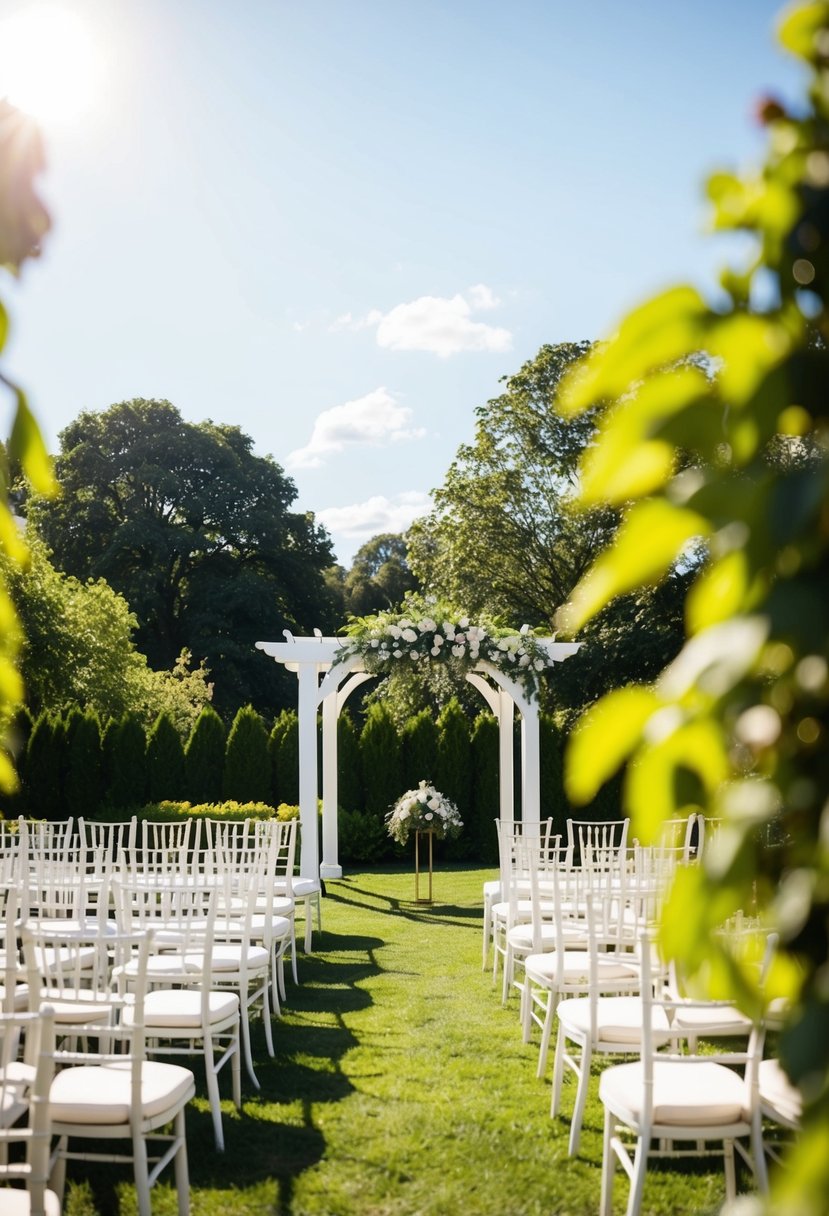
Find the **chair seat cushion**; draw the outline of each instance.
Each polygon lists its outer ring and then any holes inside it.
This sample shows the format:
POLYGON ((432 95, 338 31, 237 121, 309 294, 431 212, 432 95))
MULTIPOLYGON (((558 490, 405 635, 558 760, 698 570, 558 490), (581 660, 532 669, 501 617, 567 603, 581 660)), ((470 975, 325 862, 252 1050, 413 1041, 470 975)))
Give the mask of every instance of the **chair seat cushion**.
POLYGON ((735 1006, 712 1003, 709 1007, 697 1003, 685 1008, 679 1005, 674 1011, 674 1024, 678 1027, 695 1034, 723 1034, 732 1035, 749 1034, 752 1027, 752 1021, 735 1006))
MULTIPOLYGON (((2 1208, 3 1216, 31 1216, 31 1197, 28 1191, 14 1189, 7 1187, 2 1190, 2 1208)), ((44 1206, 45 1216, 61 1216, 61 1206, 60 1201, 56 1193, 50 1190, 46 1190, 44 1196, 44 1206)))
MULTIPOLYGON (((611 956, 605 957, 598 955, 597 971, 599 986, 603 983, 624 982, 633 985, 637 984, 639 972, 634 962, 628 963, 611 956)), ((582 981, 586 986, 589 981, 590 967, 590 954, 585 950, 565 950, 562 968, 562 976, 569 983, 576 983, 582 981)), ((553 950, 547 953, 535 954, 528 956, 525 964, 528 977, 539 982, 553 981, 557 974, 558 953, 553 950)))
MULTIPOLYGON (((28 985, 24 984, 16 984, 14 987, 12 1011, 17 1012, 28 1009, 28 985)), ((4 1009, 6 1001, 6 986, 0 983, 0 1009, 4 1009)))
MULTIPOLYGON (((700 1129, 711 1126, 727 1126, 747 1121, 749 1116, 745 1106, 745 1081, 736 1072, 715 1062, 694 1058, 688 1062, 656 1061, 654 1067, 653 1104, 653 1121, 655 1125, 685 1126, 700 1129)), ((644 1102, 644 1071, 641 1061, 613 1066, 603 1072, 600 1081, 600 1099, 615 1112, 626 1112, 637 1121, 641 1119, 644 1102)))
POLYGON ((246 965, 249 970, 260 970, 269 966, 270 959, 269 952, 261 946, 227 943, 221 943, 214 946, 212 961, 212 968, 213 972, 237 971, 241 964, 243 951, 246 957, 246 965))
POLYGON ((267 929, 272 937, 279 939, 289 937, 291 933, 291 923, 286 917, 272 914, 268 915, 256 913, 250 919, 250 928, 252 933, 259 937, 267 929))
MULTIPOLYGON (((543 952, 545 944, 552 949, 561 936, 574 945, 586 942, 587 933, 585 928, 566 925, 557 932, 555 925, 549 921, 544 921, 540 927, 540 940, 543 952)), ((508 935, 510 945, 516 950, 530 950, 534 947, 532 926, 529 922, 513 925, 508 935)))
POLYGON ((789 1079, 778 1060, 768 1059, 760 1062, 758 1079, 759 1095, 764 1112, 779 1118, 786 1123, 799 1124, 802 1116, 802 1095, 789 1079))
POLYGON ((306 879, 296 876, 291 879, 293 894, 295 899, 308 897, 316 894, 320 894, 321 890, 320 882, 316 879, 306 879))
MULTIPOLYGON (((202 1002, 200 990, 176 989, 172 990, 155 990, 146 994, 144 1008, 144 1022, 148 1034, 154 1029, 164 1028, 171 1029, 181 1028, 198 1029, 202 1027, 202 1002)), ((218 1024, 238 1013, 239 999, 235 992, 228 989, 208 992, 208 1024, 218 1024)), ((129 1008, 124 1011, 123 1020, 125 1024, 133 1024, 133 1010, 129 1008)))
MULTIPOLYGON (((127 1125, 129 1121, 131 1090, 131 1066, 129 1062, 124 1063, 70 1067, 58 1072, 53 1081, 50 1092, 50 1113, 54 1130, 59 1131, 62 1124, 102 1125, 127 1125)), ((169 1110, 171 1114, 195 1093, 193 1073, 177 1065, 144 1060, 141 1067, 141 1111, 144 1119, 153 1118, 169 1110)))
MULTIPOLYGON (((596 1004, 596 1040, 600 1046, 604 1043, 625 1044, 638 1048, 642 1040, 642 1005, 639 996, 612 996, 599 998, 596 1004)), ((565 1032, 570 1030, 583 1037, 590 1035, 590 1000, 586 997, 564 999, 557 1007, 557 1015, 565 1032)), ((670 1041, 668 1018, 663 1008, 657 1006, 653 1011, 653 1027, 658 1042, 670 1041)))

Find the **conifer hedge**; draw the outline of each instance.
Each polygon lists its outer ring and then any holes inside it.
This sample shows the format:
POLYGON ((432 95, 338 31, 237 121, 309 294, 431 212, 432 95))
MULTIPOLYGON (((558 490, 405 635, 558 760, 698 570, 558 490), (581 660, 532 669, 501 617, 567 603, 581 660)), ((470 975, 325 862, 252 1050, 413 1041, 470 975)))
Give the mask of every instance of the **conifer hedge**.
MULTIPOLYGON (((32 725, 20 768, 22 792, 3 804, 4 813, 56 819, 73 816, 116 818, 145 806, 214 806, 227 803, 294 808, 298 801, 298 724, 296 712, 283 711, 270 731, 251 707, 239 710, 228 734, 213 708, 204 709, 184 745, 169 717, 160 715, 148 736, 138 718, 130 714, 107 723, 102 737, 96 717, 76 709, 61 715, 40 714, 32 725)), ((471 723, 457 701, 448 703, 436 721, 427 709, 416 714, 399 730, 384 703, 372 704, 359 733, 347 711, 338 720, 338 784, 340 857, 344 862, 369 864, 401 855, 385 831, 385 814, 402 793, 424 779, 432 782, 458 805, 465 827, 458 841, 441 846, 444 856, 497 864, 497 840, 494 822, 499 813, 499 729, 493 716, 483 712, 471 723)), ((541 814, 552 814, 559 832, 570 812, 562 792, 560 735, 552 719, 541 717, 541 814)), ((618 814, 618 793, 602 792, 589 817, 612 818, 618 814)))

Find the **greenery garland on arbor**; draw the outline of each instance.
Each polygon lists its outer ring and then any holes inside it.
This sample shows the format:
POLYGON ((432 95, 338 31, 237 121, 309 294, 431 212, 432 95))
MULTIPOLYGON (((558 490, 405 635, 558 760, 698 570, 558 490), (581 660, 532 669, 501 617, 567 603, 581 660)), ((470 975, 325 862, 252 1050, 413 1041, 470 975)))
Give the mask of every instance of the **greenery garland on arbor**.
POLYGON ((366 671, 374 675, 389 675, 400 665, 423 667, 438 663, 461 679, 482 661, 490 664, 520 685, 531 702, 538 697, 541 674, 555 663, 544 644, 526 623, 518 630, 506 628, 496 620, 482 617, 476 622, 448 602, 412 594, 404 600, 402 611, 389 611, 353 619, 346 628, 347 638, 333 661, 336 666, 355 656, 362 658, 366 671))

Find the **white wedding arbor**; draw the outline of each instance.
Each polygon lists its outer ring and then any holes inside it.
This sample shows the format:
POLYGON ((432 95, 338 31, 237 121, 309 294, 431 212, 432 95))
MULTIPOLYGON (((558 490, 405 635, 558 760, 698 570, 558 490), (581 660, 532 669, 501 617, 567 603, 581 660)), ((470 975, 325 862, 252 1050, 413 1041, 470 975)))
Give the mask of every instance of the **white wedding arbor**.
MULTIPOLYGON (((349 640, 319 636, 295 638, 285 630, 285 642, 259 641, 255 647, 298 674, 299 799, 302 836, 301 877, 309 879, 342 877, 338 856, 337 808, 337 719, 351 692, 374 675, 366 671, 362 654, 352 654, 335 664, 337 654, 349 640), (319 857, 317 825, 319 737, 318 718, 321 710, 322 728, 322 862, 319 857)), ((526 822, 538 821, 540 801, 539 732, 538 704, 527 696, 521 684, 489 662, 480 659, 464 676, 480 693, 499 723, 499 750, 500 820, 511 822, 514 817, 513 728, 516 709, 521 722, 521 818, 526 822)), ((547 637, 535 640, 546 651, 551 663, 562 662, 577 651, 581 643, 560 643, 547 637)))

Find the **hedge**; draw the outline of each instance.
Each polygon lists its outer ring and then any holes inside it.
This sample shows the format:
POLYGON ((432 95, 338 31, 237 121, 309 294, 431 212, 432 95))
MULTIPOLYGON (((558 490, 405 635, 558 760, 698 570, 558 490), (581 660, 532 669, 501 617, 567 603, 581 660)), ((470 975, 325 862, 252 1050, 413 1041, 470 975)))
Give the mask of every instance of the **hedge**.
MULTIPOLYGON (((282 712, 269 731, 250 707, 240 711, 228 735, 216 712, 209 708, 199 716, 185 747, 170 721, 162 714, 147 739, 141 723, 131 715, 107 724, 96 750, 97 721, 77 710, 63 715, 41 714, 32 726, 21 768, 22 791, 5 807, 6 813, 56 819, 83 814, 86 818, 119 819, 139 808, 141 815, 232 814, 242 817, 251 812, 216 808, 262 807, 255 814, 273 814, 273 807, 295 807, 298 800, 298 725, 296 712, 282 712)), ((458 841, 439 846, 446 857, 496 864, 497 842, 494 821, 499 814, 498 726, 491 714, 483 713, 470 722, 457 702, 449 702, 436 722, 428 710, 420 711, 399 730, 382 702, 372 706, 359 733, 347 713, 338 721, 338 776, 340 856, 344 862, 368 864, 402 856, 385 832, 384 815, 399 795, 422 779, 431 780, 458 804, 465 826, 458 841)), ((556 831, 562 831, 570 810, 562 789, 561 734, 550 717, 541 717, 541 815, 553 815, 556 831)), ((610 782, 590 807, 578 810, 578 818, 614 819, 619 814, 619 788, 610 782)), ((520 727, 515 725, 516 786, 520 785, 520 727)))

